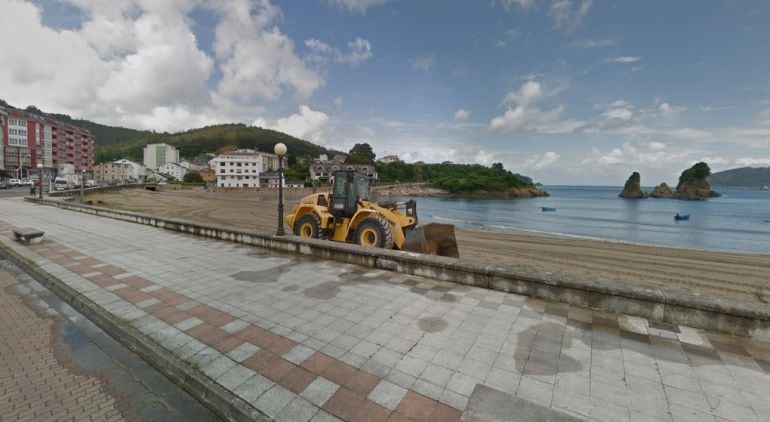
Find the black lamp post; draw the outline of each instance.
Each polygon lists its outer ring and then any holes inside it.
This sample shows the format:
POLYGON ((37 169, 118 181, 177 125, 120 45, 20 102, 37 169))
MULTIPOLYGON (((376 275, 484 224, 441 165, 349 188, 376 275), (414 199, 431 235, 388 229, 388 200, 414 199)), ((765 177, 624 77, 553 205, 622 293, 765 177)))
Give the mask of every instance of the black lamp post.
POLYGON ((279 181, 279 192, 278 215, 278 226, 276 236, 284 236, 285 234, 284 230, 283 213, 283 194, 282 196, 283 181, 282 172, 283 168, 282 164, 283 158, 287 153, 287 149, 286 145, 282 143, 275 144, 274 151, 279 159, 278 171, 279 181))
POLYGON ((39 162, 36 166, 38 170, 38 176, 39 194, 39 198, 42 199, 43 197, 43 181, 42 174, 43 164, 39 162))

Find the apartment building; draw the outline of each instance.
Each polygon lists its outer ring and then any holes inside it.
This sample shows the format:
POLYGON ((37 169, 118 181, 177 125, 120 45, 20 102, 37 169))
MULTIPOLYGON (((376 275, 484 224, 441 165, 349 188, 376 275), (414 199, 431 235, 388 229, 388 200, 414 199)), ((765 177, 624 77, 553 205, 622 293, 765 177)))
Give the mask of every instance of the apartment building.
POLYGON ((172 146, 164 143, 159 143, 155 144, 150 144, 146 145, 143 151, 143 162, 147 169, 156 170, 160 167, 168 163, 179 163, 180 161, 179 151, 172 146))
POLYGON ((31 112, 0 106, 0 170, 5 177, 25 178, 37 174, 37 163, 43 164, 45 178, 54 176, 59 164, 72 164, 77 171, 89 171, 93 169, 94 149, 94 136, 90 131, 31 112))
POLYGON ((114 162, 100 164, 93 167, 94 180, 100 184, 114 184, 112 183, 123 184, 128 183, 133 170, 130 164, 114 162))
MULTIPOLYGON (((251 149, 244 149, 226 153, 218 156, 210 160, 211 168, 215 170, 218 187, 235 187, 252 188, 261 186, 260 179, 260 174, 269 171, 273 171, 278 169, 279 158, 276 154, 266 153, 251 149)), ((286 165, 286 158, 284 157, 284 165, 286 165)))
POLYGON ((182 180, 187 172, 188 169, 177 163, 169 162, 158 167, 156 172, 165 176, 170 176, 177 180, 182 180))

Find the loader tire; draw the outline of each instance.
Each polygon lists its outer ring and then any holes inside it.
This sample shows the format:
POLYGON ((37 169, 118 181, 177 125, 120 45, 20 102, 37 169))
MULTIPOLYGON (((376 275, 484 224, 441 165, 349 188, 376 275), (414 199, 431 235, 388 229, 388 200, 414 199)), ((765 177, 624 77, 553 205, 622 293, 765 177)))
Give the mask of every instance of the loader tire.
POLYGON ((293 233, 298 236, 309 238, 321 238, 321 220, 319 216, 313 213, 309 213, 301 216, 295 223, 293 227, 293 233))
POLYGON ((354 238, 355 243, 367 247, 376 247, 388 249, 392 249, 394 242, 391 226, 385 218, 379 215, 364 218, 355 229, 354 238))

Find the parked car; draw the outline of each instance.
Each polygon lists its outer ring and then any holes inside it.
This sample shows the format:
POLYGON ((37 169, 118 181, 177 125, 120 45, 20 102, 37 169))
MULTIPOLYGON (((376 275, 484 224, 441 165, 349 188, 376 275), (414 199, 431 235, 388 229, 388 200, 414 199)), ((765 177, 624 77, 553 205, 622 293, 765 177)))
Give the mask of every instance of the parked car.
POLYGON ((95 180, 86 180, 85 182, 85 186, 86 188, 97 187, 97 184, 95 180))
POLYGON ((29 179, 22 179, 21 184, 23 186, 31 186, 33 185, 33 181, 29 179))
POLYGON ((21 186, 21 181, 18 179, 10 179, 8 180, 8 184, 10 187, 14 187, 21 186))
POLYGON ((5 180, 0 180, 0 189, 6 189, 10 186, 8 186, 8 182, 5 180))

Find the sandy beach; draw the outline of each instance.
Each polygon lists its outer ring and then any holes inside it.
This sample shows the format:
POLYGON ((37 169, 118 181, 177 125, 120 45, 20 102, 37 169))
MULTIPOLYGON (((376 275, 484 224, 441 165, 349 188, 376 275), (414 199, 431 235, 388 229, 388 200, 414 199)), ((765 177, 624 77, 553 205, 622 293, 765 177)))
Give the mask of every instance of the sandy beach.
MULTIPOLYGON (((770 301, 770 255, 740 254, 672 248, 513 232, 498 232, 462 229, 456 230, 461 257, 470 260, 506 265, 523 265, 550 272, 582 277, 613 280, 750 300, 770 301)), ((153 192, 138 190, 124 190, 118 192, 94 194, 87 196, 95 205, 232 226, 271 230, 275 228, 277 216, 277 193, 268 191, 245 193, 225 193, 188 190, 153 192)), ((298 198, 308 193, 307 189, 290 191, 285 196, 287 214, 298 198)))

